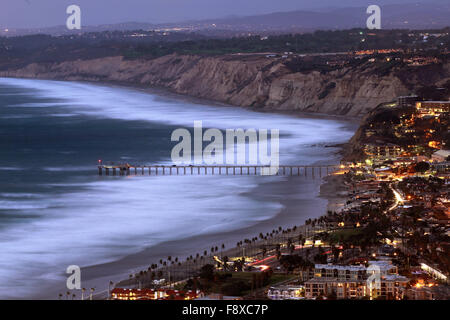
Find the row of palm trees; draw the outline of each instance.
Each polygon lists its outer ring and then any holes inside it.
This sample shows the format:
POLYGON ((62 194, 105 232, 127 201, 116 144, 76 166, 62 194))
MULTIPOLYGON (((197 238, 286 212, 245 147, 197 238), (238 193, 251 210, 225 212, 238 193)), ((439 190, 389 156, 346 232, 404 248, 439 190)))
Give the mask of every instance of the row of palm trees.
MULTIPOLYGON (((129 280, 134 281, 134 285, 139 288, 143 286, 147 287, 155 285, 154 280, 159 279, 166 279, 170 286, 172 282, 181 280, 194 274, 206 263, 212 262, 212 256, 218 252, 219 252, 219 246, 212 246, 208 255, 208 250, 204 250, 203 254, 198 253, 194 256, 192 255, 188 256, 184 262, 183 262, 177 257, 168 256, 167 259, 160 259, 158 263, 152 263, 147 270, 142 270, 137 273, 129 275, 129 280)), ((225 244, 222 244, 220 248, 220 255, 222 256, 222 253, 225 248, 225 244)))
MULTIPOLYGON (((65 294, 61 293, 58 294, 58 299, 62 301, 65 296, 65 300, 75 300, 76 298, 76 294, 72 292, 68 291, 65 294)), ((90 291, 89 300, 92 300, 93 298, 93 293, 95 292, 95 288, 90 288, 90 291)), ((87 290, 86 288, 82 288, 81 291, 81 300, 84 300, 84 295, 87 290)))
MULTIPOLYGON (((220 251, 220 256, 224 264, 224 268, 227 269, 228 256, 222 256, 225 249, 225 244, 221 244, 220 248, 216 246, 211 247, 208 255, 208 250, 204 250, 203 254, 198 253, 194 256, 190 254, 183 263, 178 257, 167 256, 167 259, 160 259, 158 263, 152 263, 146 270, 142 270, 134 274, 130 274, 128 284, 134 284, 134 286, 139 288, 156 286, 153 280, 162 279, 166 279, 170 287, 171 283, 189 278, 196 274, 202 266, 208 263, 215 263, 212 257, 220 251)), ((243 256, 256 256, 260 255, 263 257, 268 253, 267 248, 274 247, 277 256, 281 256, 281 248, 286 247, 289 252, 293 252, 296 243, 304 245, 306 239, 316 233, 316 229, 326 227, 322 220, 318 219, 308 219, 303 228, 295 226, 284 229, 280 226, 270 232, 260 233, 256 236, 250 239, 246 238, 236 243, 237 252, 236 256, 239 256, 241 252, 243 256)), ((60 301, 64 297, 68 300, 76 298, 76 294, 68 291, 65 295, 60 292, 59 296, 60 301)), ((95 289, 91 287, 89 298, 91 300, 95 289)), ((81 299, 84 299, 85 288, 82 289, 81 299)), ((113 284, 111 281, 109 287, 113 284)))
MULTIPOLYGON (((155 284, 154 280, 161 279, 166 279, 170 286, 172 283, 189 278, 197 274, 202 266, 208 263, 218 263, 212 259, 220 250, 220 255, 221 259, 224 263, 224 268, 227 268, 228 255, 224 256, 225 244, 219 246, 212 246, 209 251, 204 249, 203 254, 198 253, 188 256, 183 263, 178 257, 167 256, 167 259, 160 259, 158 263, 152 263, 147 270, 142 270, 137 273, 129 274, 129 284, 133 283, 137 287, 153 287, 163 284, 155 284)), ((311 234, 315 234, 317 228, 325 228, 318 221, 318 219, 308 219, 303 228, 295 226, 284 229, 281 226, 269 232, 259 234, 251 239, 247 238, 237 242, 236 245, 237 251, 235 256, 256 256, 260 255, 263 257, 268 253, 267 248, 275 247, 277 256, 281 255, 281 248, 285 247, 292 253, 296 243, 304 245, 305 241, 311 234)))

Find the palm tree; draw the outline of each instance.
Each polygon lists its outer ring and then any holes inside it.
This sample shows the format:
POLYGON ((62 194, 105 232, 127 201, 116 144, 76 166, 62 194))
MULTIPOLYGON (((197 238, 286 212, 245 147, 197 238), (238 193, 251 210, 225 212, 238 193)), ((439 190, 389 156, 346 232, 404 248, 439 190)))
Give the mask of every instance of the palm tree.
POLYGON ((224 256, 223 259, 223 263, 224 271, 227 271, 228 267, 228 263, 229 259, 228 256, 224 256))
POLYGON ((301 234, 299 234, 298 239, 299 244, 301 244, 303 239, 303 235, 301 234))
POLYGON ((132 280, 134 276, 135 275, 131 274, 130 273, 129 278, 131 284, 131 280, 132 280))

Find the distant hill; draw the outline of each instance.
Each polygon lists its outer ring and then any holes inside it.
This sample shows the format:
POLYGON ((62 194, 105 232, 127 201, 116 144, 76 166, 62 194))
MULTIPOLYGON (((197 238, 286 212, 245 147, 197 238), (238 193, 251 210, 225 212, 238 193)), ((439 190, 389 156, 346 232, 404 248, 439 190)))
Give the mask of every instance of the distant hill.
MULTIPOLYGON (((321 29, 344 29, 365 27, 367 18, 366 7, 349 7, 347 8, 333 8, 304 11, 278 12, 268 14, 240 17, 231 17, 219 19, 213 19, 162 24, 157 24, 133 22, 83 27, 82 32, 98 32, 112 30, 150 30, 161 29, 174 32, 195 32, 215 35, 230 36, 235 35, 240 32, 265 33, 305 32, 321 29)), ((428 29, 445 27, 450 25, 450 3, 440 2, 436 4, 423 4, 423 3, 381 6, 382 10, 382 29, 428 29)), ((61 35, 73 33, 79 33, 79 31, 69 31, 63 26, 50 27, 52 28, 30 29, 0 30, 0 35, 14 36, 18 35, 42 33, 44 34, 61 35)))
POLYGON ((126 23, 113 24, 109 24, 94 26, 83 26, 81 30, 69 30, 63 25, 45 28, 21 29, 7 29, 0 30, 0 35, 7 36, 12 36, 27 35, 36 34, 61 35, 66 35, 90 32, 117 31, 142 30, 148 30, 155 29, 156 25, 148 23, 130 22, 124 22, 126 23))
MULTIPOLYGON (((367 7, 348 7, 350 8, 333 9, 314 11, 301 11, 279 12, 262 15, 190 22, 166 25, 171 26, 187 27, 192 26, 198 28, 221 29, 228 29, 246 31, 284 31, 295 30, 338 29, 343 29, 365 27, 368 15, 366 13, 367 7)), ((443 3, 434 5, 424 4, 396 5, 391 5, 381 6, 382 12, 382 28, 390 29, 395 28, 421 29, 438 28, 445 27, 450 25, 450 3, 447 4, 443 3)))

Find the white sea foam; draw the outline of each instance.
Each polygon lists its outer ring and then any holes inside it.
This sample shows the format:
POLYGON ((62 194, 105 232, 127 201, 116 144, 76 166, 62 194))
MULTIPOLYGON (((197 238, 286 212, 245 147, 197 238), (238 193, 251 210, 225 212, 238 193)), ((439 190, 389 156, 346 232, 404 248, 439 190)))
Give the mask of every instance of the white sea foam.
POLYGON ((0 119, 25 119, 33 117, 30 115, 12 115, 10 116, 1 116, 0 119))
POLYGON ((10 201, 0 200, 0 210, 24 210, 37 209, 41 209, 48 208, 48 206, 42 202, 40 202, 34 201, 36 202, 28 201, 23 201, 19 202, 15 201, 10 201))
POLYGON ((23 170, 23 168, 17 167, 13 167, 7 166, 9 167, 0 167, 0 171, 16 171, 23 170))
MULTIPOLYGON (((299 151, 291 148, 306 143, 316 143, 345 141, 352 134, 347 130, 343 129, 341 122, 324 119, 312 119, 296 118, 283 115, 258 113, 235 107, 219 107, 202 105, 149 94, 131 89, 102 86, 73 82, 65 82, 44 80, 12 79, 0 79, 0 83, 24 87, 30 87, 37 90, 37 94, 44 98, 61 100, 61 102, 23 104, 38 107, 59 106, 70 109, 78 113, 101 118, 110 118, 124 120, 143 120, 192 127, 195 120, 202 120, 204 128, 236 129, 234 128, 280 129, 280 135, 284 135, 280 147, 280 163, 294 161, 299 151)), ((305 157, 304 162, 311 162, 315 160, 305 157)))
POLYGON ((37 194, 31 193, 0 193, 0 197, 7 198, 39 198, 42 196, 37 194))
POLYGON ((76 166, 78 167, 72 166, 68 166, 66 167, 44 167, 40 169, 42 170, 52 172, 68 172, 72 171, 74 172, 81 171, 85 171, 92 170, 92 166, 76 166))

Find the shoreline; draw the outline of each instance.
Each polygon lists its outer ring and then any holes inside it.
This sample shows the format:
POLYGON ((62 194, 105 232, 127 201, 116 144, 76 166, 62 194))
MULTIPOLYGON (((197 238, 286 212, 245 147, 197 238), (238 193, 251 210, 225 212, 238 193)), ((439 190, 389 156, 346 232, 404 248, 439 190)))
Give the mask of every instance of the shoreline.
POLYGON ((257 108, 249 106, 235 105, 216 100, 210 100, 192 95, 179 93, 166 87, 148 86, 138 83, 122 81, 106 80, 97 81, 91 80, 74 80, 64 79, 56 77, 52 78, 20 77, 14 77, 0 76, 0 78, 11 79, 43 80, 52 81, 83 83, 110 87, 125 88, 178 100, 183 100, 197 104, 207 104, 212 106, 225 107, 235 107, 254 112, 268 114, 276 114, 304 118, 320 118, 343 121, 357 125, 359 125, 361 120, 363 119, 363 116, 357 116, 339 115, 316 112, 309 112, 294 110, 283 110, 267 107, 257 108))
POLYGON ((323 117, 336 120, 340 120, 348 122, 354 122, 359 124, 363 117, 327 114, 328 113, 310 112, 291 110, 281 110, 268 107, 256 108, 249 106, 234 105, 216 100, 210 100, 187 94, 180 94, 166 87, 150 87, 136 83, 113 81, 112 80, 106 81, 98 81, 100 82, 85 80, 87 81, 71 80, 60 80, 54 79, 57 81, 68 81, 79 82, 116 87, 124 87, 141 91, 151 94, 160 95, 171 98, 177 99, 181 99, 198 104, 206 104, 223 107, 235 107, 242 108, 246 110, 259 113, 276 114, 305 118, 312 118, 323 117))
POLYGON ((346 189, 344 185, 343 175, 331 175, 327 176, 323 179, 325 181, 321 184, 320 191, 320 197, 327 199, 328 203, 327 207, 327 211, 336 212, 341 211, 344 205, 348 198, 346 189))

